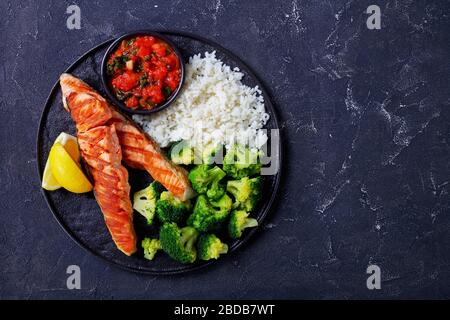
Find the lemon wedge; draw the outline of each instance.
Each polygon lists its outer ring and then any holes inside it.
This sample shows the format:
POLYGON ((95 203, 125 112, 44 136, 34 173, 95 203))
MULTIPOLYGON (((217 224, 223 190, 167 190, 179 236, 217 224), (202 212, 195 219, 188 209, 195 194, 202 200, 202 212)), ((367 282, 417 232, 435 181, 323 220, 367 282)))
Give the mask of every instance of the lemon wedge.
POLYGON ((82 193, 92 191, 92 185, 84 174, 80 166, 72 157, 61 143, 55 143, 50 150, 49 159, 50 166, 53 176, 60 185, 69 191, 75 193, 82 193))
MULTIPOLYGON (((74 161, 79 162, 80 156, 76 137, 73 136, 64 132, 63 132, 55 139, 54 144, 59 143, 64 146, 64 147, 74 161)), ((53 175, 50 166, 50 162, 48 158, 45 166, 43 176, 42 184, 42 188, 51 191, 61 188, 61 186, 53 175)))
POLYGON ((62 187, 61 186, 52 173, 49 160, 47 160, 44 170, 42 184, 42 188, 49 191, 53 191, 58 189, 62 187))
POLYGON ((53 144, 58 143, 62 144, 74 161, 79 162, 80 158, 80 156, 77 139, 75 136, 62 132, 55 140, 53 144))

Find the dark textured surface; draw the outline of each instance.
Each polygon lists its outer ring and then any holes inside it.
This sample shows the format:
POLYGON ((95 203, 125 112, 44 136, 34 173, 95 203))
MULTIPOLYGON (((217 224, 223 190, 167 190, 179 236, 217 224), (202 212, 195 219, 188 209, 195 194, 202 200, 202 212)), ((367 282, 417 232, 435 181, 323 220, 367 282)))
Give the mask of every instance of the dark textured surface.
POLYGON ((450 117, 449 6, 447 1, 217 1, 198 1, 77 1, 82 13, 82 30, 66 30, 66 7, 73 2, 4 1, 0 2, 1 62, 0 82, 1 134, 2 145, 0 175, 1 190, 0 241, 0 298, 357 298, 450 298, 450 145, 450 117), (279 200, 266 225, 245 249, 211 268, 180 277, 147 277, 112 268, 80 248, 68 238, 54 220, 40 193, 36 169, 35 141, 39 117, 46 97, 61 71, 90 47, 122 32, 145 27, 187 30, 217 41, 245 60, 266 84, 277 105, 283 126, 286 171, 279 200), (369 31, 365 24, 367 5, 375 3, 381 6, 383 17, 381 31, 369 31), (379 265, 382 272, 382 290, 367 291, 365 269, 371 263, 379 265), (66 267, 71 264, 81 265, 82 289, 74 292, 66 289, 66 267))

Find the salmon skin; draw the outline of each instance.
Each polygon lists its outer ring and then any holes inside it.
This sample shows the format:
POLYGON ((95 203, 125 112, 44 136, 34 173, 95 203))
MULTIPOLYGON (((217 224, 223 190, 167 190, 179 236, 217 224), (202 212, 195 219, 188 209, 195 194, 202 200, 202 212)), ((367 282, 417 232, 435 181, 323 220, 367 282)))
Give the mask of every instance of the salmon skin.
POLYGON ((128 118, 120 113, 99 94, 83 81, 69 74, 61 74, 60 81, 64 108, 69 112, 76 125, 81 154, 87 164, 94 183, 94 193, 103 213, 107 226, 116 245, 124 254, 131 255, 136 251, 136 237, 132 222, 132 208, 129 195, 128 172, 121 164, 121 160, 130 167, 147 171, 157 181, 178 198, 184 201, 193 197, 195 193, 192 189, 187 176, 187 171, 168 160, 160 148, 148 135, 143 132, 128 118))
POLYGON ((94 193, 97 201, 103 213, 106 225, 118 249, 129 256, 136 251, 136 236, 133 225, 133 211, 129 195, 130 191, 130 187, 128 183, 128 173, 125 167, 121 165, 122 156, 118 138, 116 132, 115 126, 100 126, 86 130, 78 132, 78 141, 82 157, 86 163, 90 173, 94 182, 94 193))

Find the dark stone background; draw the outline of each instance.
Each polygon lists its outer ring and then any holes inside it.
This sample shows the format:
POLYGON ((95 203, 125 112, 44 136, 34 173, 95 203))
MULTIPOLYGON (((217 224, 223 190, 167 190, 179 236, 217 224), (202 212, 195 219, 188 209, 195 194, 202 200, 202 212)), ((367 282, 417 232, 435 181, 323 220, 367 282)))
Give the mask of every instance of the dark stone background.
POLYGON ((297 298, 450 298, 450 125, 450 23, 448 1, 352 1, 348 0, 272 1, 25 1, 1 1, 0 100, 1 115, 0 220, 0 298, 297 298), (233 51, 252 67, 266 85, 277 106, 283 129, 285 156, 283 184, 275 207, 266 224, 248 245, 211 268, 177 277, 149 277, 127 272, 108 265, 79 248, 55 222, 42 197, 36 166, 35 141, 39 118, 46 96, 63 69, 92 46, 126 31, 144 28, 166 28, 190 31, 214 40, 233 51), (378 264, 382 272, 382 290, 370 291, 366 288, 366 269, 369 264, 378 264), (82 273, 82 290, 66 290, 66 267, 71 264, 80 265, 82 273), (376 3, 382 8, 382 30, 366 29, 366 7, 376 3), (74 2, 81 7, 82 30, 66 29, 66 7, 74 2))

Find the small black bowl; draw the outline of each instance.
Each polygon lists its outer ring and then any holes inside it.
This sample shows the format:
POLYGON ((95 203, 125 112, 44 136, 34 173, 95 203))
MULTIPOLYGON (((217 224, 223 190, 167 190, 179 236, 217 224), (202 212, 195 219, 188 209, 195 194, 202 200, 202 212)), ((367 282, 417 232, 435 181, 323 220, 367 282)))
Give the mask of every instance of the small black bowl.
POLYGON ((102 83, 110 100, 122 110, 127 113, 140 114, 151 114, 162 110, 168 107, 177 97, 184 83, 185 77, 185 70, 184 61, 182 56, 178 49, 172 41, 159 33, 147 30, 143 30, 139 31, 136 31, 124 34, 118 38, 110 45, 105 54, 102 61, 101 72, 102 83), (181 75, 180 76, 180 82, 177 88, 165 102, 150 110, 132 109, 128 107, 116 97, 108 82, 109 78, 107 71, 107 63, 110 55, 120 44, 122 40, 139 36, 145 36, 145 35, 157 38, 167 43, 173 50, 177 56, 180 62, 181 75))

